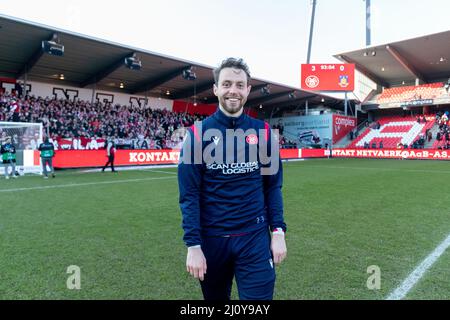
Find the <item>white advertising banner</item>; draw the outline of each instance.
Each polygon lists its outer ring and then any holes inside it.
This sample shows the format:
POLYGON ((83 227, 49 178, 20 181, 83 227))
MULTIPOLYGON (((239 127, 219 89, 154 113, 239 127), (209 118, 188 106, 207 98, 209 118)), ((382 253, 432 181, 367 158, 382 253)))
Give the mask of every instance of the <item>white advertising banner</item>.
POLYGON ((270 126, 280 126, 283 128, 280 133, 289 140, 297 142, 302 146, 323 145, 325 140, 327 144, 330 143, 333 136, 333 132, 332 128, 333 124, 332 119, 333 114, 326 114, 322 115, 277 118, 270 119, 270 126))

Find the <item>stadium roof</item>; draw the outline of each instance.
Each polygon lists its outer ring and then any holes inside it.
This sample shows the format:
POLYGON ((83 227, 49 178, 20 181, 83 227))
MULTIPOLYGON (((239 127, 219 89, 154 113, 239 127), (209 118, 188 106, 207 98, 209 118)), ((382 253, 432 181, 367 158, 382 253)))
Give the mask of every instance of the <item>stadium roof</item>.
MULTIPOLYGON (((213 67, 189 61, 91 37, 84 35, 6 16, 0 14, 0 76, 23 79, 27 70, 27 80, 54 83, 62 83, 69 86, 92 88, 95 84, 96 89, 153 97, 161 97, 176 100, 186 100, 191 101, 195 94, 198 103, 215 103, 217 100, 212 91, 213 81, 213 67), (51 40, 55 33, 64 48, 64 56, 56 56, 43 53, 41 46, 42 40, 51 40), (125 66, 124 59, 135 53, 142 64, 141 70, 131 70, 125 66), (182 78, 183 70, 192 67, 197 77, 196 81, 182 78), (64 74, 64 80, 59 80, 60 74, 64 74), (121 82, 124 86, 123 90, 119 87, 121 82)), ((255 107, 263 104, 264 108, 298 104, 308 99, 310 106, 321 104, 338 109, 343 109, 343 101, 340 99, 260 79, 253 78, 251 83, 253 87, 246 106, 255 107), (263 93, 260 89, 268 85, 270 93, 263 93), (325 103, 321 102, 324 97, 325 103)))
POLYGON ((450 31, 438 33, 406 40, 364 48, 359 50, 333 55, 338 59, 347 63, 356 63, 356 69, 378 84, 386 87, 406 85, 413 85, 416 79, 420 79, 424 83, 429 83, 442 81, 446 81, 450 76, 450 31))

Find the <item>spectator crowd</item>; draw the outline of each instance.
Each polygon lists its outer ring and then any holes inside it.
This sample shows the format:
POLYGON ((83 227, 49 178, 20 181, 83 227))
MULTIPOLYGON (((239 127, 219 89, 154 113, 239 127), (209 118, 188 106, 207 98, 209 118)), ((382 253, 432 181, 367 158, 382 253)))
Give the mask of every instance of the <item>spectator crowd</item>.
POLYGON ((112 139, 118 148, 139 149, 170 149, 178 147, 183 137, 172 134, 178 129, 190 126, 197 120, 201 120, 206 116, 172 112, 168 110, 144 109, 137 107, 100 102, 92 103, 84 101, 74 101, 28 96, 20 98, 3 92, 0 96, 0 121, 6 121, 42 123, 44 132, 48 134, 57 149, 96 149, 104 146, 105 139, 112 139))
POLYGON ((439 141, 440 148, 449 149, 450 149, 450 128, 449 113, 450 112, 447 111, 443 112, 438 112, 436 115, 435 123, 439 126, 439 130, 436 134, 436 140, 439 141))
MULTIPOLYGON (((0 96, 0 121, 7 121, 37 123, 42 123, 44 132, 49 135, 50 141, 54 144, 56 149, 95 149, 104 148, 107 139, 112 140, 119 149, 170 149, 179 148, 182 141, 182 136, 173 134, 178 129, 191 126, 195 121, 202 120, 206 117, 198 114, 176 113, 168 110, 144 108, 101 102, 92 103, 84 101, 59 100, 54 98, 29 96, 22 98, 3 92, 0 96)), ((436 115, 435 122, 438 126, 439 130, 436 135, 436 140, 446 142, 441 144, 441 148, 450 149, 450 117, 448 111, 444 112, 439 111, 436 115)), ((280 148, 297 148, 295 141, 291 141, 284 136, 284 128, 281 122, 272 126, 273 130, 278 128, 280 148)), ((402 146, 400 147, 419 149, 424 147, 426 141, 432 139, 432 132, 428 128, 424 135, 420 134, 411 146, 402 146)), ((25 145, 18 145, 19 149, 36 149, 39 143, 37 134, 25 145)), ((370 123, 366 121, 366 127, 379 130, 381 126, 377 120, 370 123)), ((379 145, 365 143, 364 148, 384 148, 381 140, 379 145)), ((427 123, 425 116, 417 116, 417 123, 427 123)), ((351 141, 358 136, 355 130, 350 133, 351 141)), ((16 136, 12 136, 13 143, 19 144, 16 136)), ((1 132, 0 139, 6 139, 5 132, 1 132)))

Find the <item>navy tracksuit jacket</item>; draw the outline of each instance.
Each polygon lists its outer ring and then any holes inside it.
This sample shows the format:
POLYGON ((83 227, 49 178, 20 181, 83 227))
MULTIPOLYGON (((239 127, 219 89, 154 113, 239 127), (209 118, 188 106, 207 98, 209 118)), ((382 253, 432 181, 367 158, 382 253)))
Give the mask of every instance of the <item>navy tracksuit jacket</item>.
MULTIPOLYGON (((205 293, 205 287, 215 286, 215 293, 220 286, 217 282, 222 280, 216 279, 208 286, 208 277, 222 276, 233 268, 238 280, 238 271, 231 263, 226 270, 213 264, 228 264, 225 260, 227 249, 232 256, 239 255, 235 250, 242 251, 243 243, 262 245, 267 253, 263 259, 266 266, 271 265, 269 229, 281 228, 286 229, 283 216, 282 192, 282 170, 281 159, 277 158, 279 170, 270 175, 261 175, 261 169, 272 164, 259 158, 251 158, 249 152, 252 147, 260 146, 263 141, 268 143, 268 150, 270 151, 272 135, 268 124, 243 114, 236 118, 226 116, 219 108, 213 115, 188 129, 188 135, 180 155, 180 162, 178 168, 178 179, 180 196, 179 201, 183 219, 184 241, 187 246, 201 245, 207 259, 208 271, 201 285, 206 298, 228 299, 231 288, 230 278, 224 285, 228 294, 216 296, 205 293), (244 146, 235 142, 234 148, 230 148, 230 144, 226 136, 226 129, 236 130, 241 129, 245 132, 249 129, 255 129, 257 138, 251 133, 246 137, 244 146), (194 163, 196 143, 201 154, 219 155, 217 150, 222 150, 224 163, 216 163, 207 157, 200 159, 201 163, 194 163), (207 136, 209 128, 219 130, 207 136), (232 158, 226 162, 227 150, 234 155, 227 155, 232 158), (221 255, 213 254, 215 249, 220 250, 221 255), (259 234, 263 239, 255 239, 255 234, 259 234), (225 243, 231 236, 233 243, 225 243), (215 276, 213 270, 218 271, 215 276)), ((241 298, 260 299, 261 295, 247 296, 239 290, 241 298)), ((278 141, 274 139, 276 146, 275 150, 279 154, 278 141)), ((255 247, 253 251, 261 251, 261 248, 255 247)), ((272 282, 272 293, 266 298, 270 299, 273 292, 272 282)), ((274 283, 274 273, 272 265, 273 281, 274 283)), ((267 274, 262 276, 268 278, 267 274)))

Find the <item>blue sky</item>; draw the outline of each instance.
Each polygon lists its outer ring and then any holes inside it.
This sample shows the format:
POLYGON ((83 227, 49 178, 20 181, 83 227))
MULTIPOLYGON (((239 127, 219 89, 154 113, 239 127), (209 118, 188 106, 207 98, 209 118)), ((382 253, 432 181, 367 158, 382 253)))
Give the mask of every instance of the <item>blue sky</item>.
MULTIPOLYGON (((311 6, 311 0, 282 0, 278 1, 262 0, 190 0, 137 0, 133 1, 75 0, 60 1, 50 0, 31 1, 0 0, 0 13, 116 42, 213 66, 228 56, 242 57, 247 61, 253 76, 288 85, 299 87, 300 65, 306 62, 311 6)), ((429 34, 450 30, 450 0, 372 0, 372 45, 382 44, 429 34)), ((317 0, 315 25, 311 63, 337 62, 331 56, 337 53, 365 47, 365 2, 361 0, 317 0)))

